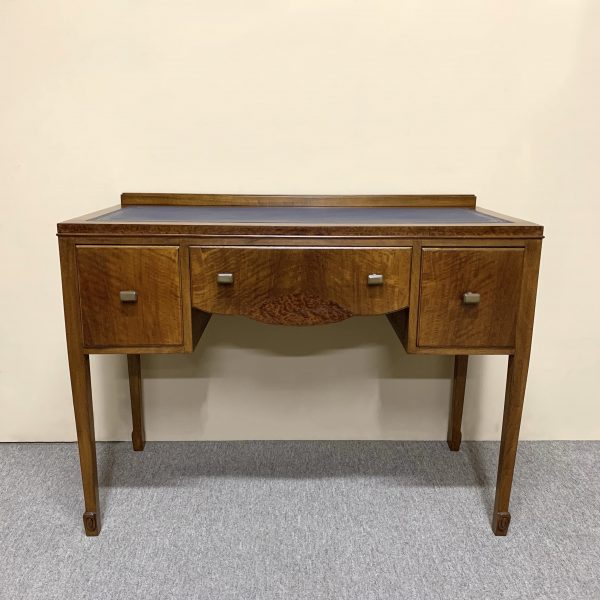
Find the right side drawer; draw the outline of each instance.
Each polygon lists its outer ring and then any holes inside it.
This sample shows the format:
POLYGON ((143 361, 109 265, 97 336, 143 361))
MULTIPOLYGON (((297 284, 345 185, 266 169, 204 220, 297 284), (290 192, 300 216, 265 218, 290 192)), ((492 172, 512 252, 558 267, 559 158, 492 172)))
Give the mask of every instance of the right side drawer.
POLYGON ((418 347, 441 348, 513 348, 515 344, 516 324, 522 280, 524 248, 426 248, 422 250, 420 295, 417 340, 418 347))

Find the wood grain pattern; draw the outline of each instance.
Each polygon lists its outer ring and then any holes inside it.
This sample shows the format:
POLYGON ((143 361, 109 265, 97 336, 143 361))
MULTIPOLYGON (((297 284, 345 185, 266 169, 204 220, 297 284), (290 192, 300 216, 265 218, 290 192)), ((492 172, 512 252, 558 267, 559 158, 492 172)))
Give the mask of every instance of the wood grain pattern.
POLYGON ((249 308, 246 316, 266 323, 273 324, 303 326, 327 324, 341 321, 353 316, 353 313, 332 301, 307 293, 297 292, 270 297, 260 304, 249 308))
POLYGON ((134 451, 143 451, 145 444, 145 435, 143 421, 142 390, 141 363, 141 358, 139 354, 128 354, 127 357, 132 417, 132 443, 134 451))
POLYGON ((204 205, 251 206, 366 206, 419 207, 460 207, 475 208, 477 198, 473 195, 268 195, 202 194, 146 193, 122 193, 121 198, 121 205, 166 205, 197 206, 204 205))
POLYGON ((461 429, 465 393, 468 362, 468 355, 456 355, 454 363, 453 384, 451 404, 448 434, 447 440, 449 447, 452 451, 459 451, 462 437, 461 429))
POLYGON ((212 236, 347 236, 355 237, 368 236, 394 237, 398 240, 410 238, 426 239, 447 238, 455 239, 468 238, 526 239, 543 237, 543 227, 535 224, 507 223, 453 225, 447 224, 406 224, 384 225, 272 224, 234 223, 228 224, 166 223, 131 223, 97 222, 82 220, 75 220, 57 224, 57 231, 62 236, 105 236, 107 242, 113 236, 137 236, 143 238, 161 237, 212 236))
POLYGON ((510 521, 509 504, 515 465, 520 426, 524 402, 531 348, 541 252, 541 241, 532 240, 527 243, 524 260, 523 273, 523 283, 519 299, 515 349, 515 354, 509 357, 501 440, 492 527, 495 534, 502 536, 507 534, 510 521))
POLYGON ((410 315, 417 312, 416 310, 406 309, 397 312, 386 314, 387 318, 399 339, 403 345, 407 353, 412 354, 460 356, 479 355, 509 355, 514 353, 514 350, 510 348, 488 347, 420 347, 418 346, 412 347, 410 327, 410 315))
POLYGON ((407 307, 408 301, 411 248, 347 249, 214 247, 192 247, 190 257, 192 280, 192 306, 207 312, 225 314, 241 314, 263 322, 301 325, 308 325, 338 321, 353 315, 369 315, 382 314, 407 307), (223 272, 233 273, 234 283, 229 286, 216 283, 217 274, 223 272), (384 274, 384 284, 379 286, 367 286, 367 276, 373 273, 384 274))
POLYGON ((77 253, 84 345, 88 348, 108 346, 123 347, 162 345, 181 345, 183 341, 181 297, 178 248, 165 246, 160 247, 78 246, 77 253), (134 303, 123 303, 118 296, 121 290, 136 290, 139 299, 134 303))
POLYGON ((89 357, 83 353, 82 332, 78 289, 75 245, 66 240, 60 239, 59 246, 68 358, 79 453, 85 510, 83 520, 86 536, 98 536, 101 527, 94 425, 89 357))
POLYGON ((477 249, 425 248, 422 253, 418 332, 418 346, 423 347, 488 347, 513 348, 515 341, 516 323, 521 285, 524 250, 516 248, 481 248, 477 249), (481 294, 481 303, 476 305, 464 305, 462 298, 465 292, 475 292, 481 294))
MULTIPOLYGON (((183 250, 190 246, 210 246, 219 247, 223 246, 298 247, 338 248, 349 247, 355 248, 360 247, 411 247, 418 244, 422 247, 512 247, 525 248, 525 242, 520 239, 483 239, 473 238, 422 240, 415 238, 400 238, 393 236, 305 236, 231 235, 160 236, 103 235, 59 236, 72 241, 77 245, 149 246, 179 246, 182 272, 184 271, 182 256, 183 250)), ((416 251, 412 263, 416 261, 416 251)))

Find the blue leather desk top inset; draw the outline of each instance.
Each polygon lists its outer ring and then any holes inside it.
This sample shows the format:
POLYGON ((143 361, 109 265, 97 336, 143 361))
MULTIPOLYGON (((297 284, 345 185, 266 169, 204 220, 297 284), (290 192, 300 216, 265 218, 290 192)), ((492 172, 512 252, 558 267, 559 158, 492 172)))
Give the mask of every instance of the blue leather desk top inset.
POLYGON ((453 224, 476 224, 507 223, 508 221, 469 208, 453 207, 416 208, 412 207, 295 207, 239 206, 126 206, 92 219, 96 222, 128 223, 135 222, 161 223, 168 222, 214 224, 226 223, 357 225, 453 224))

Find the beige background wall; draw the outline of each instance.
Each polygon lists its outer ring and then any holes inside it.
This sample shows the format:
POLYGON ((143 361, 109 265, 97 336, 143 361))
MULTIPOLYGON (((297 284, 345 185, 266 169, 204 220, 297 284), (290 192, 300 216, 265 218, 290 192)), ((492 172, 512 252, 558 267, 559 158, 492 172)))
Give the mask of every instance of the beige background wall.
MULTIPOLYGON (((545 224, 546 232, 530 381, 522 430, 524 438, 600 438, 599 200, 600 196, 600 3, 595 0, 334 1, 330 0, 189 2, 57 1, 1 1, 0 6, 0 171, 1 195, 0 440, 74 440, 75 433, 67 374, 55 223, 117 202, 121 191, 345 193, 476 193, 482 206, 545 224)), ((304 438, 444 439, 452 363, 446 358, 406 356, 384 318, 364 318, 319 328, 276 328, 241 319, 215 317, 194 356, 144 358, 147 428, 149 439, 304 438)), ((472 358, 465 412, 464 438, 495 439, 499 436, 506 358, 472 358)), ((98 439, 129 439, 130 425, 124 357, 92 357, 98 439)))

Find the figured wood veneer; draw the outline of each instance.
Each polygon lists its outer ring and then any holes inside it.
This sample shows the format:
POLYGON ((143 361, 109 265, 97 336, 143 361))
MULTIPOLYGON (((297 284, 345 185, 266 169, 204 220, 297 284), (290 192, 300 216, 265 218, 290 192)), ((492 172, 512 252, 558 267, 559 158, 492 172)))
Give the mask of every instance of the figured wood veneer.
POLYGON ((78 246, 77 259, 83 334, 85 347, 121 346, 180 345, 183 340, 179 259, 179 248, 173 247, 78 246), (138 298, 135 303, 121 302, 119 295, 121 290, 136 290, 138 298))
POLYGON ((514 348, 517 316, 523 266, 524 250, 516 248, 463 248, 459 249, 445 248, 427 248, 422 251, 418 333, 418 345, 428 347, 487 347, 514 348), (463 293, 473 292, 481 294, 481 303, 473 305, 463 303, 463 293))
POLYGON ((409 281, 412 249, 408 248, 364 248, 326 249, 274 247, 265 248, 233 247, 191 247, 190 255, 193 306, 206 312, 224 314, 241 314, 266 323, 296 325, 313 325, 340 321, 355 315, 377 315, 399 310, 408 306, 409 281), (233 284, 217 284, 217 273, 233 273, 233 284), (383 274, 383 285, 367 285, 368 274, 383 274))

